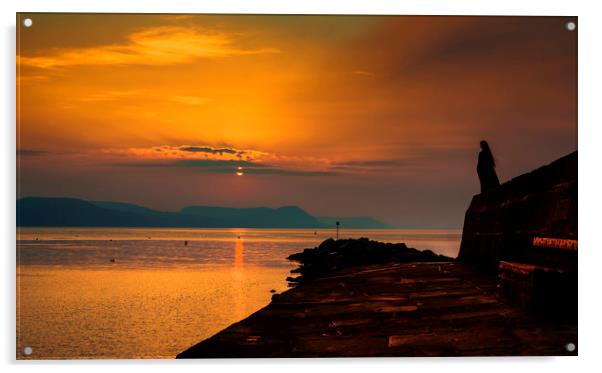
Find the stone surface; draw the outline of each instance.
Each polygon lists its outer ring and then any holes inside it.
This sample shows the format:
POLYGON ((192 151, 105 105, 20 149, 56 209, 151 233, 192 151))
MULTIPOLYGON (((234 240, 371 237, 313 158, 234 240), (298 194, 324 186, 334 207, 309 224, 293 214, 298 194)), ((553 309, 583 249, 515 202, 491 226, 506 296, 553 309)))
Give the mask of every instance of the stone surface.
POLYGON ((295 357, 432 356, 543 355, 576 355, 578 351, 568 352, 564 345, 577 342, 577 329, 575 323, 535 318, 520 308, 506 303, 496 296, 497 277, 485 275, 462 263, 433 263, 380 264, 342 269, 328 277, 301 284, 281 294, 266 307, 208 339, 179 354, 177 358, 295 357))

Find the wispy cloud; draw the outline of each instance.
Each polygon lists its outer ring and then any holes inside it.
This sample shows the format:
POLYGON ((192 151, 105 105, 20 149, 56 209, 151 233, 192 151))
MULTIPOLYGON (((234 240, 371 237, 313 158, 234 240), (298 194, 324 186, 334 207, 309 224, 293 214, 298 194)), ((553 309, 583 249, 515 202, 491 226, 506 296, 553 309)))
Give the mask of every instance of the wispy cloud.
POLYGON ((99 102, 114 101, 129 97, 138 96, 145 92, 138 90, 112 90, 110 91, 105 91, 94 93, 89 94, 85 96, 78 98, 79 101, 86 102, 99 102))
POLYGON ((197 96, 183 96, 177 95, 170 98, 174 102, 187 105, 203 105, 208 103, 210 101, 206 98, 197 96))
POLYGON ((363 70, 356 70, 352 72, 352 74, 357 75, 365 76, 369 76, 371 77, 375 76, 375 74, 369 71, 363 70))
POLYGON ((104 153, 108 155, 129 157, 135 160, 147 161, 160 160, 207 160, 230 161, 265 161, 276 158, 273 154, 253 149, 240 149, 226 146, 222 147, 217 147, 206 145, 189 145, 173 146, 165 145, 145 148, 105 149, 104 153))
POLYGON ((359 160, 352 161, 340 162, 333 164, 336 166, 361 167, 380 167, 395 166, 399 166, 407 164, 407 160, 396 160, 390 159, 392 160, 373 160, 357 161, 359 160))
POLYGON ((276 49, 267 47, 255 48, 244 48, 238 45, 236 37, 231 34, 194 27, 161 26, 146 29, 130 34, 125 43, 81 48, 64 48, 49 50, 46 54, 35 56, 18 56, 17 61, 21 64, 45 69, 84 65, 163 65, 189 63, 202 58, 219 58, 240 55, 247 55, 280 52, 276 49))
POLYGON ((141 168, 180 168, 193 169, 202 172, 218 174, 234 174, 237 172, 243 172, 244 174, 267 175, 294 176, 336 176, 341 175, 337 172, 328 170, 296 169, 288 168, 275 165, 246 161, 225 160, 213 159, 186 159, 184 160, 175 160, 159 162, 123 162, 114 164, 115 166, 141 168))
POLYGON ((75 100, 82 102, 105 102, 122 101, 125 99, 142 99, 150 101, 159 101, 163 102, 167 100, 177 104, 188 105, 204 105, 210 102, 212 100, 205 97, 189 95, 166 95, 159 91, 140 90, 138 89, 131 89, 127 90, 107 90, 96 92, 88 92, 84 95, 79 97, 74 97, 75 100))
POLYGON ((245 173, 250 174, 271 175, 294 176, 340 176, 341 174, 335 171, 322 171, 308 170, 288 169, 268 167, 263 168, 254 168, 244 171, 245 173))
POLYGON ((30 82, 37 82, 49 80, 49 77, 44 75, 25 75, 21 73, 19 73, 17 77, 17 84, 20 84, 30 82))
POLYGON ((265 152, 254 149, 241 149, 229 146, 191 145, 171 146, 165 145, 147 148, 107 149, 104 152, 111 165, 122 167, 145 168, 165 168, 194 170, 199 172, 219 174, 234 174, 239 171, 245 174, 291 176, 336 176, 342 174, 341 170, 336 169, 326 160, 307 157, 301 158, 265 152))
POLYGON ((362 160, 354 160, 338 162, 333 162, 331 165, 331 169, 339 172, 359 174, 372 174, 376 173, 380 174, 387 173, 396 172, 402 169, 408 169, 416 165, 412 158, 405 158, 403 159, 384 159, 362 160))
POLYGON ((235 170, 239 167, 252 168, 259 168, 264 167, 264 165, 243 160, 236 161, 232 160, 206 159, 183 159, 181 160, 170 160, 164 161, 160 160, 144 161, 138 160, 134 161, 118 162, 113 165, 125 167, 154 168, 154 167, 161 168, 159 167, 174 168, 205 168, 213 171, 222 169, 230 171, 235 170))
POLYGON ((229 173, 236 172, 238 167, 242 167, 245 174, 302 176, 320 176, 384 173, 413 165, 409 159, 384 159, 336 161, 308 156, 302 157, 271 153, 249 148, 243 149, 230 146, 195 145, 187 145, 175 146, 165 145, 145 148, 111 149, 104 150, 115 165, 121 166, 145 168, 149 167, 197 169, 204 172, 219 173, 229 173))
POLYGON ((18 156, 40 156, 48 154, 49 152, 45 150, 31 149, 17 149, 17 151, 16 151, 18 156))

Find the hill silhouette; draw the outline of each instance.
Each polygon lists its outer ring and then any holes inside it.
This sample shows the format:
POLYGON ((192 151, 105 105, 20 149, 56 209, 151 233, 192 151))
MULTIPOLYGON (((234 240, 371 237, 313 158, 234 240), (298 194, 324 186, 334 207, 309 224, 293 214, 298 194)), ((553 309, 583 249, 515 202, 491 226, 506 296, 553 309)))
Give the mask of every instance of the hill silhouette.
MULTIPOLYGON (((43 226, 58 227, 62 226, 85 227, 185 227, 208 228, 325 228, 334 226, 334 218, 313 216, 297 206, 284 206, 276 209, 266 207, 250 208, 234 208, 207 206, 191 206, 182 208, 179 212, 171 212, 155 210, 133 204, 108 201, 89 201, 73 198, 33 197, 25 197, 17 201, 17 226, 43 226)), ((349 228, 387 228, 388 226, 371 218, 363 217, 350 217, 339 219, 345 227, 346 221, 350 223, 349 228)))

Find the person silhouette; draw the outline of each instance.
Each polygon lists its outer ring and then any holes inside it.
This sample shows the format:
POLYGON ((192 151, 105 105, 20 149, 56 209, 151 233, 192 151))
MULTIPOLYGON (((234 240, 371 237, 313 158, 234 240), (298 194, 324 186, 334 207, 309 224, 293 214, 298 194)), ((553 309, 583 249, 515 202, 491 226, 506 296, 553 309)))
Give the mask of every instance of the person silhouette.
POLYGON ((481 193, 485 192, 500 185, 498 177, 495 171, 495 161, 492 153, 488 143, 484 139, 480 143, 481 150, 478 156, 477 173, 480 181, 481 189, 481 193))

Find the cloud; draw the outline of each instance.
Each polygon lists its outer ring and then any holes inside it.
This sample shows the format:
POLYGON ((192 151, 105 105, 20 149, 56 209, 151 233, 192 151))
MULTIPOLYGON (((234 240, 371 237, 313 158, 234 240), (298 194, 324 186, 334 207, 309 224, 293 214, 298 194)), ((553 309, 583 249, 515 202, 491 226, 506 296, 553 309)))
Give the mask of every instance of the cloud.
POLYGON ((252 149, 240 149, 228 146, 217 147, 208 145, 185 145, 175 146, 166 145, 162 146, 155 146, 146 148, 107 149, 102 152, 110 156, 123 156, 142 161, 165 160, 229 160, 238 162, 243 161, 260 161, 275 158, 273 154, 268 153, 252 149))
POLYGON ((371 77, 375 76, 375 74, 371 72, 363 70, 356 70, 352 72, 352 74, 357 75, 363 76, 367 76, 371 77))
POLYGON ((338 176, 342 174, 332 171, 323 171, 301 170, 284 169, 276 168, 258 168, 256 169, 244 170, 244 174, 251 174, 272 175, 295 176, 338 176))
POLYGON ((16 151, 18 156, 39 156, 49 154, 49 152, 45 150, 29 149, 17 149, 17 151, 16 151))
POLYGON ((242 169, 243 174, 269 175, 292 176, 336 176, 340 173, 329 171, 293 169, 283 168, 273 165, 247 161, 225 160, 203 159, 184 159, 182 160, 176 160, 161 162, 134 162, 116 163, 114 166, 142 168, 179 168, 196 169, 202 172, 222 174, 234 174, 242 169))
POLYGON ((327 176, 378 173, 386 172, 412 165, 410 159, 384 159, 336 161, 308 156, 289 156, 282 154, 269 153, 250 148, 242 149, 230 146, 194 145, 182 145, 178 146, 165 145, 146 148, 107 149, 103 152, 110 157, 112 164, 127 167, 140 167, 177 168, 198 169, 205 172, 218 173, 235 173, 238 167, 243 167, 244 174, 301 176, 327 176))
POLYGON ((48 54, 36 56, 17 56, 17 63, 39 68, 48 69, 82 65, 164 65, 190 63, 202 58, 220 58, 241 55, 249 55, 280 52, 274 48, 243 48, 237 45, 236 41, 232 35, 222 32, 212 31, 197 27, 160 26, 141 30, 130 34, 125 43, 81 48, 62 48, 50 50, 48 54))
POLYGON ((128 97, 138 96, 143 94, 146 92, 139 90, 112 90, 110 91, 105 91, 86 95, 86 96, 79 98, 79 101, 86 102, 101 102, 114 101, 121 100, 128 97))
POLYGON ((244 154, 244 151, 239 150, 230 148, 215 148, 207 146, 183 146, 178 149, 187 152, 197 152, 215 154, 219 154, 221 155, 225 153, 230 154, 244 154))
POLYGON ((30 82, 37 82, 49 80, 49 77, 44 75, 24 75, 20 73, 17 77, 17 84, 20 84, 30 82))
POLYGON ((197 160, 193 159, 189 159, 185 160, 178 160, 166 163, 165 165, 168 167, 181 167, 204 168, 212 168, 231 167, 235 170, 237 167, 258 168, 265 167, 264 165, 247 161, 225 160, 221 160, 201 159, 197 160))
POLYGON ((177 103, 189 105, 203 105, 210 101, 209 100, 203 97, 193 96, 181 96, 177 95, 172 97, 171 98, 172 101, 177 103))
POLYGON ((139 161, 116 163, 117 166, 130 167, 139 167, 143 168, 150 167, 185 168, 231 168, 235 169, 238 167, 263 167, 262 165, 243 160, 239 161, 233 160, 200 159, 199 159, 182 159, 178 160, 159 161, 155 160, 149 161, 139 161))
MULTIPOLYGON (((98 102, 110 102, 133 98, 138 99, 142 98, 151 101, 165 101, 165 95, 160 92, 137 89, 128 89, 124 90, 107 90, 91 93, 87 93, 80 97, 74 97, 77 101, 84 102, 89 102, 93 103, 98 102)), ((174 95, 168 98, 170 101, 178 104, 199 106, 200 105, 204 105, 211 101, 209 99, 204 97, 187 95, 174 95)))
POLYGON ((352 161, 340 162, 333 164, 336 166, 345 166, 376 167, 393 166, 397 166, 406 164, 406 161, 402 160, 368 160, 364 161, 352 161))

